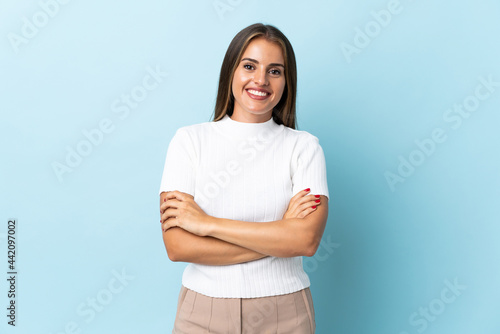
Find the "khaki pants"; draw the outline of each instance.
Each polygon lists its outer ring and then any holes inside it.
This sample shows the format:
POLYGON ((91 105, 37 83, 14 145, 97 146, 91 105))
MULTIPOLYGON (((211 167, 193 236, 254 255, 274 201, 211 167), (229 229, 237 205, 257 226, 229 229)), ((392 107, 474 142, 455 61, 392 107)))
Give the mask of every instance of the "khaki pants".
POLYGON ((182 286, 179 296, 176 319, 175 320, 173 334, 203 334, 207 333, 220 334, 275 334, 279 333, 302 334, 315 334, 315 320, 313 303, 309 287, 305 289, 289 294, 258 298, 212 298, 193 291, 182 286))

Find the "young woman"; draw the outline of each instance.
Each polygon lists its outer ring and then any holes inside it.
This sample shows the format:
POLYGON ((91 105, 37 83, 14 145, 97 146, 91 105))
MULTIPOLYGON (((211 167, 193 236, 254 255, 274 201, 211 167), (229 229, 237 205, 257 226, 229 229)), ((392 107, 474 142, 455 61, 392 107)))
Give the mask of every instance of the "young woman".
POLYGON ((318 248, 327 221, 328 209, 328 193, 324 153, 316 137, 307 132, 295 130, 296 68, 294 52, 288 39, 276 28, 270 25, 254 24, 240 31, 230 43, 221 68, 214 120, 179 128, 169 144, 160 190, 160 207, 163 238, 169 258, 173 261, 190 262, 184 271, 173 333, 295 333, 306 334, 315 332, 314 308, 309 287, 310 281, 302 266, 302 256, 313 256, 318 248))

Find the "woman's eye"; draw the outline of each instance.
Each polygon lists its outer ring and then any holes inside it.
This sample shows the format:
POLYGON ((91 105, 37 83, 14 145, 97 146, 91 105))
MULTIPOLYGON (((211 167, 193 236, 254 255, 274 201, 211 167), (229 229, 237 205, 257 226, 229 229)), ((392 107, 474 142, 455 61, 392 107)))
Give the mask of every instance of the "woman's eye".
POLYGON ((281 71, 276 69, 272 69, 271 71, 270 69, 270 73, 274 75, 280 75, 281 73, 281 71))
POLYGON ((254 67, 250 64, 247 64, 243 65, 244 68, 248 70, 252 70, 253 68, 254 67))

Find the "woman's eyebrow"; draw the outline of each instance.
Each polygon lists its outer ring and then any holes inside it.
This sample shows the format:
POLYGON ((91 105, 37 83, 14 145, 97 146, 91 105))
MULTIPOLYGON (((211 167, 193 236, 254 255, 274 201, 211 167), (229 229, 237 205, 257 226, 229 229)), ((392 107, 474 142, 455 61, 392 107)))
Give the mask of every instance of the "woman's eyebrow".
MULTIPOLYGON (((244 58, 240 61, 249 61, 253 62, 257 64, 258 64, 260 63, 256 60, 251 58, 244 58)), ((280 66, 284 68, 284 65, 279 63, 272 63, 268 65, 271 66, 280 66)))

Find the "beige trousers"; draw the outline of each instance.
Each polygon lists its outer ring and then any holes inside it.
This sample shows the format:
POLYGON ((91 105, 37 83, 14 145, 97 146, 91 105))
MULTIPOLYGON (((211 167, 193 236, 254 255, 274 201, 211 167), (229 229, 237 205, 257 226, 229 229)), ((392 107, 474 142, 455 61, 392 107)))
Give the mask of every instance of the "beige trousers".
POLYGON ((257 298, 212 298, 193 291, 182 286, 179 296, 173 334, 203 334, 207 333, 220 334, 275 334, 279 333, 302 334, 314 334, 316 325, 312 298, 309 288, 304 289, 290 294, 257 298))

